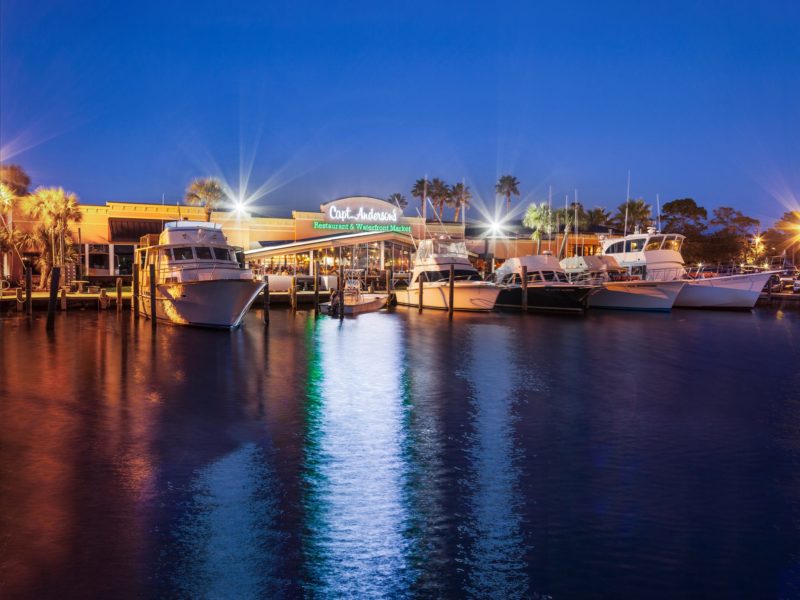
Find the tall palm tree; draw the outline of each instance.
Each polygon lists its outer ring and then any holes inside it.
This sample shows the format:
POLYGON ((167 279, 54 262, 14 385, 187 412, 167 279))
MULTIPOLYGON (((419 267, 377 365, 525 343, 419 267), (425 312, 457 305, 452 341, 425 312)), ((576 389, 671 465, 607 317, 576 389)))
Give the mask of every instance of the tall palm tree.
POLYGON ((411 190, 411 195, 420 201, 420 215, 425 214, 425 210, 424 209, 426 201, 426 197, 429 192, 429 185, 426 178, 416 180, 411 190))
POLYGON ((387 199, 388 202, 397 206, 402 210, 406 208, 408 204, 406 199, 401 193, 397 192, 390 195, 387 199))
POLYGON ((62 265, 71 260, 69 250, 71 246, 71 239, 69 231, 69 223, 76 223, 82 220, 77 196, 73 193, 67 192, 62 188, 37 188, 34 193, 23 200, 23 208, 30 216, 38 221, 35 238, 41 254, 40 258, 45 267, 42 272, 40 287, 45 287, 49 274, 49 268, 56 265, 62 265))
POLYGON ((496 193, 505 197, 506 199, 507 214, 510 210, 511 196, 520 196, 519 188, 519 181, 515 176, 509 175, 504 175, 499 178, 495 188, 496 193))
POLYGON ((19 252, 19 247, 23 244, 25 236, 13 227, 12 217, 15 206, 20 202, 20 197, 17 192, 20 187, 14 187, 4 182, 0 182, 0 277, 4 276, 5 262, 5 257, 8 253, 15 252, 21 261, 22 258, 19 252))
POLYGON ((602 207, 595 207, 587 212, 588 225, 596 227, 605 226, 611 224, 611 213, 602 207))
POLYGON ((640 198, 635 200, 631 199, 626 203, 620 204, 617 209, 617 214, 615 218, 615 222, 621 229, 625 227, 626 223, 626 210, 627 212, 627 223, 628 229, 633 230, 637 227, 644 229, 652 224, 652 207, 646 203, 643 199, 640 198))
POLYGON ((431 199, 436 209, 439 219, 443 219, 443 210, 445 205, 448 201, 450 196, 450 187, 442 180, 438 178, 433 178, 430 183, 429 190, 431 199))
POLYGON ((210 177, 196 179, 186 188, 185 200, 188 205, 200 207, 204 208, 206 216, 206 221, 210 223, 212 212, 220 206, 224 195, 222 185, 219 179, 210 177))
POLYGON ((536 241, 537 245, 536 254, 541 254, 541 240, 542 232, 548 228, 552 218, 550 206, 545 201, 539 204, 532 203, 526 210, 523 220, 523 225, 528 228, 533 230, 531 238, 536 241))
POLYGON ((451 196, 455 208, 454 221, 458 222, 460 214, 462 210, 465 212, 470 203, 472 196, 470 188, 462 182, 460 182, 451 186, 451 196))

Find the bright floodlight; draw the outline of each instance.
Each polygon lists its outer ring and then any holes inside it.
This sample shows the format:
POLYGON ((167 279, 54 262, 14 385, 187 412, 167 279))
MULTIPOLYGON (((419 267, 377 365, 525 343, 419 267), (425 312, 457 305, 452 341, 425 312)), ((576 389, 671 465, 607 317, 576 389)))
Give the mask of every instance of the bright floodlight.
POLYGON ((489 234, 493 236, 499 236, 502 232, 502 224, 497 221, 491 221, 489 228, 489 234))
POLYGON ((246 204, 241 198, 236 198, 233 203, 234 204, 233 209, 236 214, 240 216, 245 214, 246 204))

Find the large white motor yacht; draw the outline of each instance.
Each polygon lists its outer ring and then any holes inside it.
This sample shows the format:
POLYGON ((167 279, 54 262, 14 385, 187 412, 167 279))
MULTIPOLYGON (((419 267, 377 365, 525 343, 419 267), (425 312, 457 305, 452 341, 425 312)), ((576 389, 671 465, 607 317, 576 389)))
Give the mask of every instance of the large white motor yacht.
POLYGON ((407 288, 395 290, 397 304, 409 306, 418 306, 420 283, 422 281, 423 308, 449 309, 449 278, 450 266, 454 265, 453 309, 461 311, 491 311, 494 307, 501 289, 488 282, 482 281, 477 271, 469 261, 465 243, 449 240, 428 239, 420 241, 415 255, 413 272, 407 288))
POLYGON ((151 319, 150 278, 150 265, 155 265, 156 318, 173 323, 220 328, 234 328, 240 324, 245 314, 266 283, 254 281, 252 271, 239 267, 233 247, 229 246, 219 224, 194 221, 167 222, 163 232, 155 239, 156 235, 144 236, 137 252, 141 274, 139 288, 139 312, 151 319))
POLYGON ((654 228, 649 228, 646 234, 638 233, 619 238, 602 240, 604 254, 615 258, 622 267, 628 268, 631 273, 649 281, 667 281, 682 280, 686 282, 675 303, 676 307, 701 308, 752 309, 767 282, 776 271, 767 271, 742 274, 689 277, 680 249, 686 237, 679 234, 657 234, 654 228))
POLYGON ((575 282, 583 282, 602 285, 602 289, 588 297, 589 307, 612 309, 650 311, 670 311, 685 285, 684 281, 647 281, 629 274, 629 271, 618 264, 614 257, 606 255, 579 256, 563 259, 560 264, 575 282))

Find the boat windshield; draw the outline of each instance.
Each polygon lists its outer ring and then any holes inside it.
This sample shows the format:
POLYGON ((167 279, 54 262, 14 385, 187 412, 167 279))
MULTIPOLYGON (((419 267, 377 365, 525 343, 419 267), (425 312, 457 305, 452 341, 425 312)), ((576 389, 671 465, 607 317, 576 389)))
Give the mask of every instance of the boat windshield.
POLYGON ((646 238, 638 238, 634 239, 626 240, 625 247, 625 252, 639 252, 643 250, 646 238))
POLYGON ((645 247, 645 251, 650 251, 659 250, 663 241, 664 237, 662 236, 652 236, 648 241, 645 247))
POLYGON ((663 248, 666 250, 672 250, 678 252, 680 252, 683 240, 681 236, 671 235, 666 237, 663 248))
POLYGON ((441 240, 429 239, 420 241, 417 251, 416 257, 419 259, 429 258, 435 256, 454 256, 467 257, 467 252, 465 242, 457 242, 450 240, 441 240))

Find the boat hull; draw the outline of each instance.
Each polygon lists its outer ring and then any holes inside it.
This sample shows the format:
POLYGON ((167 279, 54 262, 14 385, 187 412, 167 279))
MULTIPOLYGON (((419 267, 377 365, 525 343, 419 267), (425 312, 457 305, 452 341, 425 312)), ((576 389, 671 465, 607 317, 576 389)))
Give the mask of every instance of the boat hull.
MULTIPOLYGON (((494 307, 500 292, 500 288, 481 282, 454 282, 454 310, 463 311, 491 311, 494 307)), ((423 308, 449 310, 449 281, 423 284, 423 308)), ((406 306, 419 306, 419 290, 417 286, 404 289, 397 289, 395 293, 398 304, 406 306)))
MULTIPOLYGON (((529 311, 560 312, 583 312, 588 306, 589 299, 593 292, 597 291, 600 286, 558 285, 529 285, 527 289, 527 307, 529 311)), ((502 286, 496 304, 496 308, 513 309, 522 309, 523 290, 521 286, 516 285, 506 287, 502 286)))
MULTIPOLYGON (((156 319, 176 324, 228 329, 237 327, 257 296, 264 287, 266 283, 243 279, 221 279, 215 280, 168 284, 160 284, 156 286, 156 319)), ((140 295, 139 309, 142 314, 150 319, 150 297, 148 289, 143 289, 140 295)))
MULTIPOLYGON (((344 309, 344 314, 349 316, 354 315, 381 310, 387 305, 388 299, 388 295, 384 294, 373 294, 375 295, 364 294, 361 302, 350 304, 345 302, 344 309)), ((323 312, 332 312, 337 308, 329 302, 320 304, 320 307, 323 312)))
POLYGON ((603 284, 602 289, 589 297, 589 306, 593 308, 666 312, 671 310, 684 285, 682 281, 663 282, 649 281, 628 281, 626 282, 608 282, 603 284))
POLYGON ((749 310, 754 307, 762 291, 772 274, 771 272, 714 277, 687 282, 677 299, 675 306, 685 308, 725 309, 749 310))

